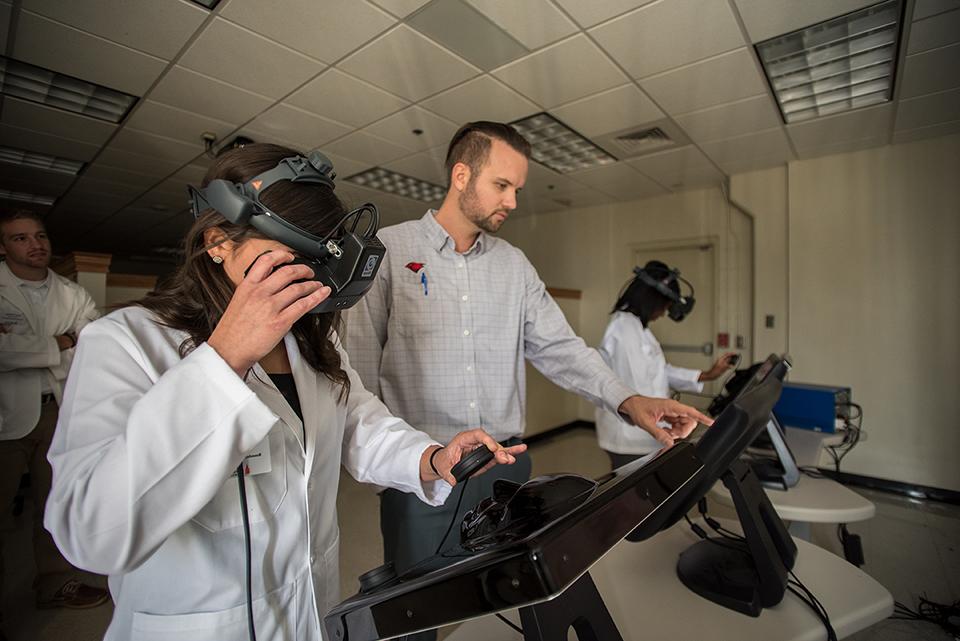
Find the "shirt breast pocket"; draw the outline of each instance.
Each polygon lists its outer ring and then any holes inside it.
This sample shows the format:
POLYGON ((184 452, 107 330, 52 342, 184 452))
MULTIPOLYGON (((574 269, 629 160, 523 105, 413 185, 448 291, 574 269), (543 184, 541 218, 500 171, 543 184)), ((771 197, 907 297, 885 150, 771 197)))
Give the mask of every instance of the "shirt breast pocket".
MULTIPOLYGON (((267 449, 262 444, 253 451, 269 451, 270 470, 266 472, 247 474, 244 479, 250 523, 265 521, 279 509, 287 493, 287 483, 285 441, 283 431, 284 425, 277 425, 265 438, 267 449)), ((240 504, 239 485, 234 473, 226 481, 211 501, 194 517, 193 521, 208 531, 215 532, 236 527, 242 524, 242 516, 240 504)))
POLYGON ((407 337, 422 337, 436 334, 441 328, 445 318, 442 312, 442 303, 436 291, 429 291, 429 295, 424 295, 422 289, 411 289, 411 291, 405 291, 397 295, 391 313, 391 319, 397 332, 407 337))

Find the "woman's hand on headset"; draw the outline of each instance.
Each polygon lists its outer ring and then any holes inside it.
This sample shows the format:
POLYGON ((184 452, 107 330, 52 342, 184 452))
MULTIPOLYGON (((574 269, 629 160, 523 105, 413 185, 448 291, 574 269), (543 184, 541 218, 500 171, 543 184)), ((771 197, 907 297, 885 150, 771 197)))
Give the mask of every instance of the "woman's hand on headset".
POLYGON ((451 472, 452 468, 465 456, 478 447, 485 447, 494 453, 494 458, 482 468, 476 472, 472 476, 481 474, 498 464, 512 464, 516 462, 515 456, 523 452, 527 449, 526 443, 505 448, 482 429, 478 428, 462 432, 456 435, 434 455, 437 446, 432 446, 425 451, 421 457, 421 480, 428 481, 438 479, 430 466, 431 456, 433 464, 441 478, 452 485, 456 485, 456 481, 451 472))
POLYGON ((275 347, 296 321, 327 298, 330 294, 330 288, 313 279, 313 271, 305 265, 286 265, 295 258, 291 251, 275 250, 260 255, 253 263, 243 280, 238 284, 224 313, 207 342, 231 367, 241 378, 257 362, 275 347))

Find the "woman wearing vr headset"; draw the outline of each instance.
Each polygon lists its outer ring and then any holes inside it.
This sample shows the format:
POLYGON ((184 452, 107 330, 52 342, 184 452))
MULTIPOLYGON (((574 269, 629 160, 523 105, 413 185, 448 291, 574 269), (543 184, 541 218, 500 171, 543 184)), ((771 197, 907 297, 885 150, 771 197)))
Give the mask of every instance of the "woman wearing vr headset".
MULTIPOLYGON (((701 392, 705 381, 716 379, 733 366, 734 353, 725 353, 706 371, 676 367, 667 363, 659 343, 649 327, 650 323, 666 315, 678 323, 692 310, 694 301, 692 291, 687 297, 680 294, 680 280, 679 271, 670 269, 666 264, 653 259, 642 268, 634 268, 634 277, 625 287, 615 304, 599 352, 610 367, 626 384, 643 396, 668 398, 671 390, 701 392)), ((637 429, 618 416, 598 408, 595 417, 599 446, 606 451, 614 468, 656 451, 673 441, 665 432, 651 433, 637 429)))
POLYGON ((393 416, 362 384, 350 366, 336 334, 338 313, 308 313, 332 295, 306 264, 296 264, 288 245, 265 236, 262 215, 318 239, 338 258, 349 254, 328 241, 340 228, 342 248, 350 216, 333 192, 332 167, 279 146, 257 144, 229 151, 218 158, 206 176, 195 223, 187 233, 185 262, 157 292, 88 326, 81 337, 49 457, 55 473, 45 523, 67 558, 79 566, 109 576, 115 611, 105 639, 131 641, 174 639, 237 641, 256 635, 261 639, 319 640, 321 614, 338 601, 338 541, 336 499, 340 464, 359 480, 412 493, 431 505, 442 504, 455 481, 450 471, 464 453, 482 445, 496 452, 492 464, 509 464, 524 447, 502 448, 481 429, 458 433, 445 447, 393 416), (231 222, 240 211, 252 224, 231 222))

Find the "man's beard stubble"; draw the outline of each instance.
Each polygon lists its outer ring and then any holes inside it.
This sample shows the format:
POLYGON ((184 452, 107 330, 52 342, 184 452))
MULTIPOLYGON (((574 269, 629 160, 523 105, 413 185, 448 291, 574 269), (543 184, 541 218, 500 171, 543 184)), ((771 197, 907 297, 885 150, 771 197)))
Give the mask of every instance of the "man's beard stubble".
POLYGON ((499 209, 487 215, 481 205, 477 196, 474 181, 472 178, 468 183, 467 189, 458 196, 458 206, 468 220, 469 220, 486 233, 496 234, 502 225, 502 220, 498 222, 494 217, 497 213, 501 213, 506 217, 509 213, 499 209))

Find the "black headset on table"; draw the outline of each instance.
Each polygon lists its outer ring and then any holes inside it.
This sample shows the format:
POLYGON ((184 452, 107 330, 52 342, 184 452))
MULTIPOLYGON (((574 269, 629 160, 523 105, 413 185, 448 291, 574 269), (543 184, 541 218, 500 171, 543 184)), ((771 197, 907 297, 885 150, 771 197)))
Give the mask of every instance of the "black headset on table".
POLYGON ((633 272, 640 281, 653 288, 671 301, 668 310, 668 315, 670 319, 676 322, 682 321, 692 310, 695 304, 694 289, 691 283, 680 276, 680 271, 676 269, 670 269, 665 277, 655 277, 644 268, 634 267, 633 272), (688 295, 682 295, 669 286, 673 283, 677 283, 677 291, 681 282, 685 284, 690 291, 688 295))

